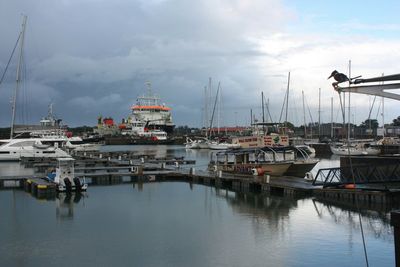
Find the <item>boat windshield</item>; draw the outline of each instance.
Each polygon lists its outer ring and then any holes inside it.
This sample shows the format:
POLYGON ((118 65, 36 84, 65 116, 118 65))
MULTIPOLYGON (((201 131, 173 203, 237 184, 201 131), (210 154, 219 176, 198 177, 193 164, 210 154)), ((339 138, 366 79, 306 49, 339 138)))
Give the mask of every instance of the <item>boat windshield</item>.
POLYGON ((20 141, 22 142, 18 142, 10 145, 10 147, 20 147, 33 146, 35 143, 35 141, 20 141))
POLYGON ((8 141, 0 141, 0 146, 3 146, 9 143, 8 141))

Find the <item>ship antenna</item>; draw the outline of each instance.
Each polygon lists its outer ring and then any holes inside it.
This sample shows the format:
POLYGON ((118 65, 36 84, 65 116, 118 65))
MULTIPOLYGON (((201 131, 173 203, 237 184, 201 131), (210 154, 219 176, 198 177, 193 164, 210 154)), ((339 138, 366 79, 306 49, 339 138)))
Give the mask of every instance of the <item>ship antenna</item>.
POLYGON ((150 81, 146 81, 146 83, 145 83, 147 87, 148 91, 148 96, 152 96, 152 92, 151 83, 150 81))
POLYGON ((48 117, 50 117, 48 118, 53 117, 53 103, 50 103, 48 109, 48 117))

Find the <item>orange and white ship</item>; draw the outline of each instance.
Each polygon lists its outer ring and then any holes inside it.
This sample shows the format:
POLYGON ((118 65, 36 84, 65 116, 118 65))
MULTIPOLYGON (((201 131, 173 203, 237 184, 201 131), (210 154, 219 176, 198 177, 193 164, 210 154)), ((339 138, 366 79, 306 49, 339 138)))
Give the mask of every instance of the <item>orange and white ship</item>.
POLYGON ((161 103, 159 96, 153 94, 150 82, 146 82, 147 88, 147 95, 143 95, 137 98, 137 103, 131 107, 132 113, 127 121, 140 121, 145 123, 148 122, 149 129, 162 130, 168 133, 172 132, 175 126, 172 120, 171 108, 161 103))

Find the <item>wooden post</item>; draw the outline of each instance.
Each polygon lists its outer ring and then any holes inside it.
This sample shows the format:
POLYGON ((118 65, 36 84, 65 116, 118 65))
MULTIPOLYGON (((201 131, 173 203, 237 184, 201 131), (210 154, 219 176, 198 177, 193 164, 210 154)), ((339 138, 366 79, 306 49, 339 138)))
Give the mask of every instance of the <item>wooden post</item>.
POLYGON ((399 267, 400 267, 400 210, 396 210, 398 211, 392 211, 391 214, 391 224, 394 228, 394 234, 395 252, 396 266, 399 267))

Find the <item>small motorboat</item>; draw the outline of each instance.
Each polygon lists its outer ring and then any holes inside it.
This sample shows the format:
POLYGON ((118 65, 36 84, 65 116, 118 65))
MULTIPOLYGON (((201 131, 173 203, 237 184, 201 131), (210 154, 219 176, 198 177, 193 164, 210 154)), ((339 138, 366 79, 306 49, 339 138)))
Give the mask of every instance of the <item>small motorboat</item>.
POLYGON ((57 191, 62 192, 77 192, 86 191, 88 187, 87 183, 86 183, 84 178, 82 179, 75 177, 74 168, 74 158, 57 158, 57 166, 55 172, 52 172, 47 175, 48 180, 55 183, 57 186, 57 191))

